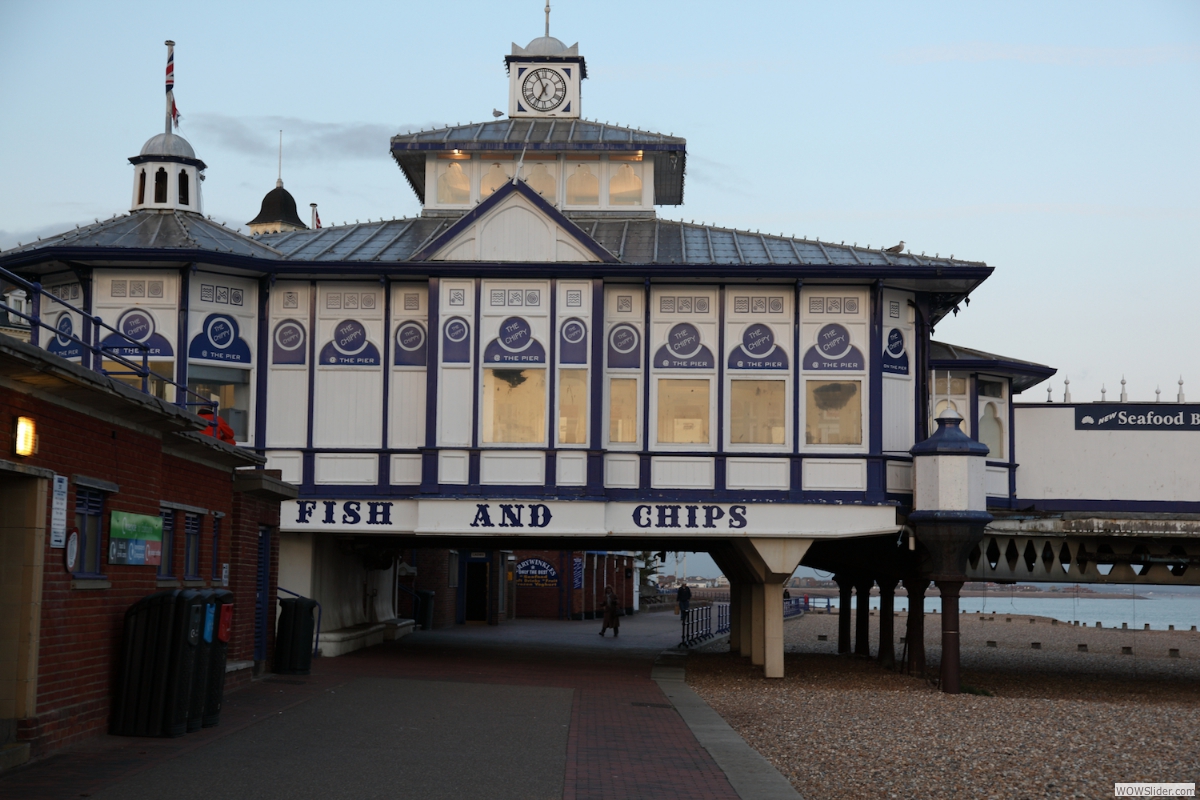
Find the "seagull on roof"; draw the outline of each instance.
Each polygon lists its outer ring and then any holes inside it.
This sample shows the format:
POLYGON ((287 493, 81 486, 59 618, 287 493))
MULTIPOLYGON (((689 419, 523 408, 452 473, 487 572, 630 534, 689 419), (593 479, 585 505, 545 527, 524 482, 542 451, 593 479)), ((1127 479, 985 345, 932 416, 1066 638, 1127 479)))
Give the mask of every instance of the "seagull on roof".
POLYGON ((901 240, 898 244, 892 247, 885 248, 884 252, 895 254, 898 254, 903 252, 905 245, 904 240, 901 240))
POLYGON ((499 118, 503 116, 504 112, 497 109, 493 109, 492 114, 493 118, 499 118))

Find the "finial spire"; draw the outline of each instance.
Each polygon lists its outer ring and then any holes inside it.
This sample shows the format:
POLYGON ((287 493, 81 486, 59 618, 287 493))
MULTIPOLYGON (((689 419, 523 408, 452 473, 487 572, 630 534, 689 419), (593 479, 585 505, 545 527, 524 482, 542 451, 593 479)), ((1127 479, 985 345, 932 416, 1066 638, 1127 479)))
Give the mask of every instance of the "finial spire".
POLYGON ((282 188, 283 184, 281 175, 282 167, 282 130, 279 130, 278 164, 277 188, 282 188))
POLYGON ((548 38, 550 35, 550 15, 551 9, 550 4, 548 0, 545 7, 546 22, 545 20, 545 36, 548 38))

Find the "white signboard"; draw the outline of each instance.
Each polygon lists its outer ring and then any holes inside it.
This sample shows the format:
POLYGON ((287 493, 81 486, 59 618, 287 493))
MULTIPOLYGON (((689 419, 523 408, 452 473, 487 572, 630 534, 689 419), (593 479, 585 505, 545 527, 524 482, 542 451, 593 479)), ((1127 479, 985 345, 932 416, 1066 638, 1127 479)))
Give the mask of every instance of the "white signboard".
POLYGON ((898 532, 893 506, 749 503, 655 502, 601 503, 580 501, 485 499, 466 500, 293 500, 281 504, 281 529, 287 531, 436 535, 636 536, 641 535, 726 538, 730 536, 845 537, 898 532))
POLYGON ((52 548, 60 549, 65 547, 67 516, 68 477, 55 475, 53 479, 51 527, 50 544, 52 548))

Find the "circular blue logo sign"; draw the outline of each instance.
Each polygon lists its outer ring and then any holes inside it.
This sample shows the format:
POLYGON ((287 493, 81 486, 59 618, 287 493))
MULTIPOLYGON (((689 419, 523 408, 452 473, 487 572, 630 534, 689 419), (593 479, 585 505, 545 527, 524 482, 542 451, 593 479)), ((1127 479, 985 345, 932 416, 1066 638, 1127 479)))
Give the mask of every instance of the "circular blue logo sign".
POLYGON ((582 321, 574 318, 568 320, 563 324, 562 331, 563 338, 567 343, 574 344, 580 343, 584 338, 586 334, 586 327, 582 321))
POLYGON ((743 350, 751 356, 758 358, 764 357, 770 353, 775 347, 773 332, 768 326, 762 323, 756 323, 747 327, 743 333, 742 344, 743 350))
POLYGON ((368 344, 367 332, 362 324, 355 320, 346 320, 341 322, 336 326, 332 344, 339 353, 348 356, 356 355, 364 350, 368 344))
POLYGON ((897 358, 903 354, 904 348, 904 338, 903 333, 899 329, 893 328, 888 332, 887 349, 888 354, 895 358, 897 358))
POLYGON ((638 331, 630 325, 619 325, 611 329, 609 343, 613 350, 619 353, 624 354, 630 353, 638 347, 639 343, 639 338, 638 331))
POLYGON ((848 354, 852 346, 848 330, 840 324, 832 323, 822 327, 817 336, 817 347, 822 356, 829 359, 836 359, 848 354))
POLYGON ((127 337, 136 342, 142 343, 149 339, 154 333, 154 323, 152 317, 146 312, 135 309, 127 312, 122 316, 117 326, 118 330, 127 337))
POLYGON ((287 321, 282 323, 277 327, 275 335, 275 342, 277 346, 286 351, 294 351, 303 345, 304 339, 304 333, 303 329, 299 323, 292 321, 287 321))
POLYGON ((533 341, 531 328, 527 321, 518 317, 511 317, 504 320, 501 324, 497 341, 506 350, 514 353, 521 352, 528 348, 533 341))
POLYGON ((396 335, 396 343, 399 348, 405 351, 410 352, 418 350, 425 342, 425 333, 424 329, 419 323, 409 321, 402 324, 398 327, 396 335))
POLYGON ((680 359, 687 359, 697 354, 702 346, 699 331, 695 326, 689 323, 680 323, 673 326, 668 333, 667 340, 667 346, 672 355, 680 359))
POLYGON ((214 348, 225 350, 234 342, 236 337, 234 326, 231 320, 223 317, 214 317, 208 324, 206 331, 207 338, 214 348))
POLYGON ((445 330, 445 337, 451 342, 458 343, 464 341, 467 337, 469 333, 469 327, 466 321, 460 318, 456 317, 451 319, 446 323, 445 330))
POLYGON ((59 317, 56 324, 56 339, 60 346, 67 346, 70 342, 70 336, 73 335, 73 320, 68 312, 62 312, 59 317))

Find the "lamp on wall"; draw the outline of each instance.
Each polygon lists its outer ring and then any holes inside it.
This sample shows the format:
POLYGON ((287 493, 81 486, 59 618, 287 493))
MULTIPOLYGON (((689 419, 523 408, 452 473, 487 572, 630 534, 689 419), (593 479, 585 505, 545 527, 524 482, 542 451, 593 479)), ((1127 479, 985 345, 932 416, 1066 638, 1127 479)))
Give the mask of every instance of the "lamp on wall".
POLYGON ((33 455, 37 450, 36 424, 33 418, 21 416, 16 419, 16 432, 14 444, 16 455, 26 457, 33 455))

